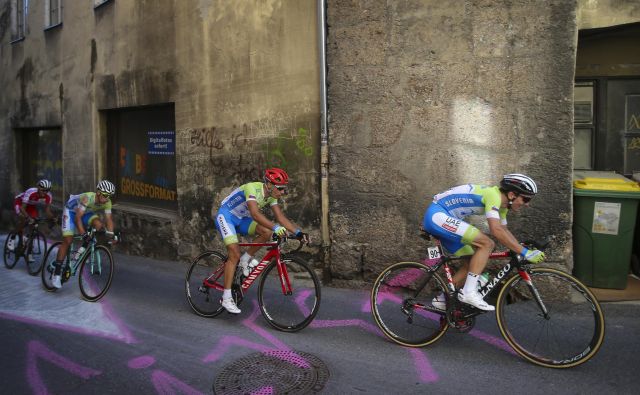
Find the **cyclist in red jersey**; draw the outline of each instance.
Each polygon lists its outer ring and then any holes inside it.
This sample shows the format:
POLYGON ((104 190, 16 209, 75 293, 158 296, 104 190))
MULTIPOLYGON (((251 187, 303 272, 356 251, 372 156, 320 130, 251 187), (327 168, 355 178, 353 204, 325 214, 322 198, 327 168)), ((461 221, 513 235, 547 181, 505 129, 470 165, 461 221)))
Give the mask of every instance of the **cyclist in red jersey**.
POLYGON ((43 179, 38 182, 36 187, 30 188, 15 197, 14 204, 14 211, 18 217, 17 232, 18 234, 22 235, 24 227, 26 223, 32 223, 34 219, 39 216, 39 209, 43 208, 48 219, 52 219, 53 217, 50 207, 52 200, 52 195, 50 191, 52 185, 50 181, 46 179, 43 179))

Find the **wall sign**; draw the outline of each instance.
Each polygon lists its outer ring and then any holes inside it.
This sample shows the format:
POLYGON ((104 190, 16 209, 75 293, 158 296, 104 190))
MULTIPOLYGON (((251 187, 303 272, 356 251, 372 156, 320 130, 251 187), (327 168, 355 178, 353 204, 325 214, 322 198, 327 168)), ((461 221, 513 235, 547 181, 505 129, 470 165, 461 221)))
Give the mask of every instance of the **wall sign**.
POLYGON ((597 233, 614 235, 618 235, 621 207, 621 203, 595 202, 594 209, 594 214, 592 228, 592 233, 597 233))

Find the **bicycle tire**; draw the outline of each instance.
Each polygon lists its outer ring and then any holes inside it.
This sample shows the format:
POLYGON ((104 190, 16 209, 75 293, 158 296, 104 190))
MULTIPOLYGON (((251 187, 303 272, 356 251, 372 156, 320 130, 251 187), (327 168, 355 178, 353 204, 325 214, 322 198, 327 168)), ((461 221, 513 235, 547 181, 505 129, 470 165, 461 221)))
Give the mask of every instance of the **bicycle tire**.
MULTIPOLYGON (((57 254, 60 246, 63 243, 59 241, 54 243, 48 248, 43 261, 42 269, 40 273, 43 286, 47 291, 52 292, 58 290, 52 284, 52 278, 54 270, 54 264, 57 258, 57 254)), ((68 264, 69 258, 69 250, 65 258, 68 264)))
POLYGON ((507 280, 498 296, 496 307, 496 316, 500 332, 514 350, 527 360, 537 365, 552 368, 570 368, 581 364, 589 360, 598 352, 604 339, 605 329, 604 315, 597 300, 587 287, 574 277, 562 271, 550 268, 532 268, 527 271, 534 287, 534 291, 521 276, 516 275, 507 280), (536 291, 548 311, 549 316, 545 317, 533 296, 536 291))
POLYGON ((375 281, 371 293, 371 309, 375 322, 386 337, 392 341, 404 346, 415 347, 421 347, 434 343, 445 334, 449 327, 446 317, 446 311, 437 309, 432 306, 432 300, 442 292, 448 304, 448 296, 446 283, 437 273, 432 271, 425 265, 415 262, 401 262, 392 265, 383 270, 375 281))
POLYGON ((221 304, 222 296, 224 285, 224 265, 227 259, 225 255, 217 251, 205 251, 193 260, 187 272, 185 282, 185 294, 188 302, 193 311, 200 316, 205 317, 217 317, 224 309, 221 304), (209 282, 215 284, 219 289, 204 285, 204 280, 211 276, 209 282))
POLYGON ((303 329, 311 323, 318 312, 321 299, 321 289, 320 282, 316 274, 302 258, 297 256, 281 256, 280 262, 286 266, 287 276, 290 284, 291 294, 285 294, 278 269, 277 263, 274 259, 264 270, 261 276, 258 291, 258 302, 263 316, 272 327, 285 332, 296 332, 303 329))
POLYGON ((27 252, 25 260, 26 260, 28 273, 33 276, 39 275, 47 250, 47 241, 45 236, 41 231, 36 231, 30 243, 27 247, 27 252), (29 260, 30 255, 34 259, 30 262, 29 260))
POLYGON ((85 300, 92 302, 100 300, 107 292, 111 286, 115 269, 115 263, 110 250, 106 247, 102 245, 94 245, 93 250, 89 249, 85 252, 79 267, 78 276, 79 287, 82 295, 85 300))
POLYGON ((8 234, 6 240, 5 238, 3 257, 5 266, 9 269, 13 269, 19 260, 20 256, 16 251, 20 251, 21 245, 21 241, 18 234, 12 231, 8 234), (16 246, 14 241, 14 249, 10 251, 8 243, 11 237, 15 240, 18 240, 18 245, 16 246))

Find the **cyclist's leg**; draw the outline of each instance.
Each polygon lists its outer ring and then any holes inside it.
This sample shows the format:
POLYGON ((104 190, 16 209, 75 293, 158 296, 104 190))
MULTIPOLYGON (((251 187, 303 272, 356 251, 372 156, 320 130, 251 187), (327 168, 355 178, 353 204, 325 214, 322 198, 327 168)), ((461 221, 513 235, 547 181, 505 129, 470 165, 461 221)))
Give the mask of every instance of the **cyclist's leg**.
MULTIPOLYGON (((431 204, 425 214, 423 221, 423 229, 440 239, 443 247, 452 252, 457 256, 465 256, 472 255, 464 284, 460 298, 464 301, 484 310, 493 310, 494 308, 483 301, 477 290, 478 277, 486 265, 489 256, 495 245, 493 241, 472 225, 462 220, 451 216, 440 206, 436 204, 431 204), (475 251, 471 246, 476 247, 475 251)), ((459 283, 463 281, 463 273, 459 270, 454 277, 454 282, 459 283)))
POLYGON ((224 286, 222 306, 231 313, 237 314, 241 312, 233 300, 231 290, 233 283, 236 268, 240 258, 240 250, 238 237, 236 231, 237 222, 241 219, 223 210, 219 210, 215 218, 216 228, 220 233, 227 250, 227 261, 225 262, 224 277, 224 286))
MULTIPOLYGON (((245 221, 242 221, 239 228, 239 232, 246 235, 251 236, 255 236, 253 240, 254 243, 263 243, 268 242, 273 232, 272 230, 260 225, 254 220, 250 219, 250 223, 246 224, 245 221)), ((252 246, 247 249, 247 253, 251 258, 262 248, 259 246, 252 246)))

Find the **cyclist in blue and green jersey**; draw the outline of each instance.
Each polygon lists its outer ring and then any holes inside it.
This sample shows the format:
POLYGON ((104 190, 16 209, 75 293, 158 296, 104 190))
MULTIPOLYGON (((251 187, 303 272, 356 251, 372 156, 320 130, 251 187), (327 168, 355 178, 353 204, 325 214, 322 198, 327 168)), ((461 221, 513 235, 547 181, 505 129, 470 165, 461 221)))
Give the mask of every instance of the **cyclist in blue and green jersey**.
MULTIPOLYGON (((545 257, 542 251, 525 249, 508 229, 506 217, 509 210, 518 211, 529 203, 537 192, 537 185, 530 177, 518 173, 505 175, 498 186, 491 187, 472 184, 457 186, 434 196, 433 201, 427 209, 423 219, 423 229, 438 238, 445 249, 455 255, 469 257, 453 277, 456 286, 464 285, 458 294, 459 300, 483 310, 490 311, 496 309, 484 301, 477 288, 479 274, 483 272, 490 254, 495 247, 495 242, 477 228, 466 222, 465 218, 471 215, 485 215, 487 220, 490 232, 502 245, 519 254, 532 263, 542 262, 545 257)), ((432 302, 433 306, 440 309, 446 308, 444 295, 438 295, 432 302)))
POLYGON ((253 241, 257 243, 267 242, 273 233, 279 236, 285 235, 287 231, 308 242, 310 237, 285 216, 277 200, 287 193, 288 175, 284 170, 277 168, 272 168, 265 171, 264 182, 253 182, 245 184, 237 188, 222 201, 215 217, 216 227, 220 233, 227 249, 228 258, 225 264, 223 297, 222 306, 230 313, 237 314, 241 312, 232 297, 231 288, 236 267, 239 261, 245 277, 249 274, 249 268, 257 265, 258 261, 252 257, 261 247, 252 245, 241 257, 239 243, 238 234, 251 236, 258 235, 253 241), (260 210, 267 205, 272 209, 275 219, 275 223, 268 219, 260 210))
POLYGON ((52 285, 57 288, 61 288, 61 274, 62 262, 73 240, 74 234, 82 234, 85 242, 88 240, 87 228, 92 227, 99 231, 106 224, 107 235, 113 237, 114 235, 113 231, 114 227, 111 211, 112 206, 111 199, 115 193, 115 185, 108 180, 102 180, 97 185, 96 192, 88 192, 77 195, 71 195, 64 207, 62 219, 62 229, 63 241, 58 250, 55 265, 54 275, 52 279, 52 285), (104 212, 105 224, 103 224, 97 213, 100 211, 104 212))

